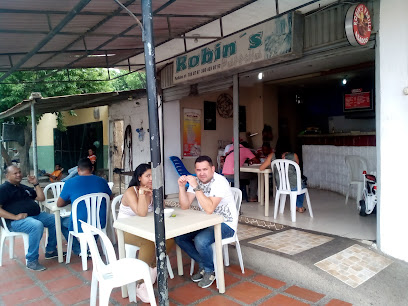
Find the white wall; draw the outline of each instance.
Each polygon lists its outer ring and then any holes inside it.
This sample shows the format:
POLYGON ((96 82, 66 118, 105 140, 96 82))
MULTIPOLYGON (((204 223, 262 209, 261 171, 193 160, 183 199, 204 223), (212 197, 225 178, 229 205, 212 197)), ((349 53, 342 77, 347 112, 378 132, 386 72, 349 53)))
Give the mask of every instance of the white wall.
POLYGON ((376 57, 376 91, 377 145, 379 192, 378 239, 379 246, 382 251, 394 257, 408 261, 408 247, 406 231, 408 200, 404 193, 407 182, 408 164, 404 157, 408 150, 408 95, 403 94, 404 87, 408 87, 408 19, 406 15, 408 8, 408 0, 387 0, 380 2, 380 15, 379 40, 377 36, 376 57))
POLYGON ((164 159, 165 185, 165 195, 177 193, 179 192, 177 181, 179 177, 173 165, 169 159, 170 156, 176 156, 181 157, 181 151, 180 124, 180 104, 178 100, 173 102, 167 102, 163 104, 163 119, 164 151, 164 159))
POLYGON ((150 134, 148 131, 149 127, 148 112, 147 99, 145 98, 136 99, 111 105, 109 109, 109 121, 118 120, 124 120, 124 131, 130 123, 132 130, 132 135, 133 169, 129 169, 128 162, 125 162, 125 171, 133 170, 141 163, 146 163, 151 161, 150 150, 150 134), (138 139, 139 134, 135 130, 142 127, 145 132, 143 142, 138 139))

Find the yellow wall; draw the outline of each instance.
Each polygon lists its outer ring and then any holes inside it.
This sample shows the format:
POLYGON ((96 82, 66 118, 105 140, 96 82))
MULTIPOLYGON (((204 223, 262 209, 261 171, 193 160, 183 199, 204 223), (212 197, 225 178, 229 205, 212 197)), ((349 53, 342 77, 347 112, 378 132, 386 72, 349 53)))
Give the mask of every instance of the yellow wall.
MULTIPOLYGON (((99 119, 94 119, 94 107, 91 108, 75 110, 76 116, 72 116, 67 112, 63 112, 64 119, 64 123, 66 126, 70 126, 94 122, 102 121, 103 127, 103 145, 108 145, 108 106, 100 106, 99 109, 100 115, 99 119)), ((37 146, 54 146, 53 139, 53 129, 57 127, 56 116, 55 114, 48 113, 43 115, 37 126, 37 146)))
POLYGON ((78 125, 88 123, 102 121, 103 127, 103 145, 108 145, 108 106, 102 106, 98 108, 100 114, 99 119, 94 119, 94 107, 90 108, 75 110, 76 116, 72 116, 67 112, 63 112, 65 126, 69 126, 78 125))
POLYGON ((42 117, 37 126, 37 146, 53 146, 54 144, 54 140, 53 129, 57 127, 57 123, 56 120, 57 116, 55 114, 47 113, 42 116, 42 117))

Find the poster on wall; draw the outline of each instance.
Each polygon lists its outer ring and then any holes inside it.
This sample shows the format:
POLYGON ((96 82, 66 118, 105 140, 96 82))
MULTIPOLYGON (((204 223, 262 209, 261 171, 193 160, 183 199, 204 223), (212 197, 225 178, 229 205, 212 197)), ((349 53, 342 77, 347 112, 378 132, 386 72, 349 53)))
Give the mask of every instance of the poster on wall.
POLYGON ((372 110, 373 106, 370 92, 363 92, 362 89, 353 89, 351 93, 352 94, 345 94, 344 97, 344 110, 345 112, 350 111, 356 111, 360 110, 361 111, 372 110))
POLYGON ((183 114, 184 123, 183 124, 183 157, 196 157, 201 155, 201 110, 195 109, 191 109, 185 108, 183 114))

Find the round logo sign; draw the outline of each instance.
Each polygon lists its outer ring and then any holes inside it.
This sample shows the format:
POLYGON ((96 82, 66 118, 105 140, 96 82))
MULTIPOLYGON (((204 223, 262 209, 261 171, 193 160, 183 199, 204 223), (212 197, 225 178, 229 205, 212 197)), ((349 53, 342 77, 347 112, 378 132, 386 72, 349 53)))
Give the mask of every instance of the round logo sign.
POLYGON ((368 8, 363 4, 357 4, 353 5, 348 9, 345 20, 345 29, 347 38, 351 45, 355 46, 364 45, 368 43, 371 33, 372 25, 371 21, 371 17, 368 8))

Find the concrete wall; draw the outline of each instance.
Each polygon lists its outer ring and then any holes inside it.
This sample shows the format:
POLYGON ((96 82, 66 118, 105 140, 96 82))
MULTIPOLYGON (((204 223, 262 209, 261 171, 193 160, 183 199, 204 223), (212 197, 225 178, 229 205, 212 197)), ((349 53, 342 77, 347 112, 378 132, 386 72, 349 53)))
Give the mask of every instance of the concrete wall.
POLYGON ((54 141, 53 130, 57 127, 56 116, 55 114, 48 113, 43 115, 37 126, 37 147, 38 165, 38 169, 45 170, 50 173, 54 170, 54 141))
POLYGON ((131 125, 132 133, 132 147, 133 167, 131 170, 127 158, 125 161, 125 171, 132 171, 141 163, 146 163, 151 161, 150 152, 149 128, 147 98, 140 98, 140 99, 118 103, 112 105, 109 109, 109 121, 118 120, 124 120, 124 131, 128 125, 131 125), (139 140, 139 135, 135 130, 143 127, 145 132, 143 140, 139 140))
POLYGON ((408 87, 408 19, 406 15, 408 8, 408 1, 399 0, 380 1, 380 18, 379 37, 377 37, 376 58, 376 96, 377 102, 376 106, 377 132, 377 163, 379 186, 379 199, 378 230, 377 228, 379 246, 382 251, 394 257, 408 261, 408 245, 406 241, 406 210, 408 202, 403 192, 406 182, 406 176, 408 172, 408 164, 403 157, 408 150, 408 144, 406 140, 408 133, 408 95, 404 95, 403 90, 408 87))
POLYGON ((179 176, 172 163, 169 159, 170 156, 176 156, 181 157, 181 150, 180 121, 177 119, 180 118, 180 101, 174 101, 172 102, 167 102, 163 104, 163 121, 164 129, 163 127, 164 147, 164 158, 163 162, 164 166, 165 188, 165 195, 174 194, 178 194, 179 189, 177 181, 179 176))
POLYGON ((271 147, 274 148, 276 145, 277 140, 279 131, 278 130, 278 88, 273 85, 264 85, 263 90, 263 120, 264 124, 271 125, 273 134, 273 139, 271 143, 271 147))
MULTIPOLYGON (((232 118, 222 118, 217 111, 216 118, 216 130, 204 130, 204 101, 209 101, 216 102, 218 97, 222 92, 213 93, 204 95, 183 98, 180 103, 180 145, 180 150, 182 149, 183 117, 183 108, 200 109, 201 111, 201 154, 210 156, 215 164, 216 163, 218 150, 218 140, 223 140, 227 142, 231 140, 233 131, 233 123, 232 118)), ((197 157, 186 157, 182 159, 186 167, 190 172, 194 173, 194 162, 197 157)), ((232 96, 232 91, 226 92, 232 96)))

